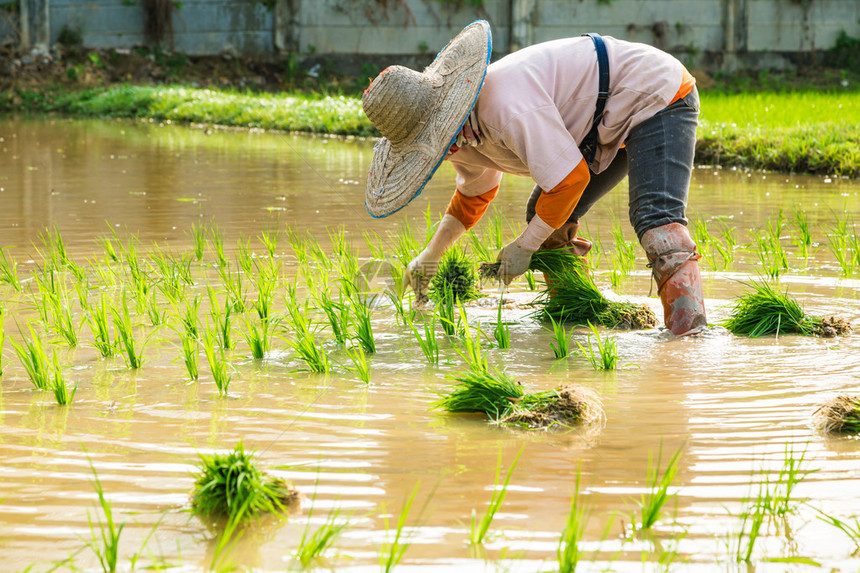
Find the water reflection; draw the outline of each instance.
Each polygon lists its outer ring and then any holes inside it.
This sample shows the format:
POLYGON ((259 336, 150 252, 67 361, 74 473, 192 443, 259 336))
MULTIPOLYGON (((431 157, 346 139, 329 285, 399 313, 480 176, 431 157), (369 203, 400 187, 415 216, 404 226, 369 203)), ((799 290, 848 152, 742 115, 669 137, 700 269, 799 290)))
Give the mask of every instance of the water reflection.
MULTIPOLYGON (((328 511, 340 507, 351 523, 337 548, 347 557, 334 565, 376 570, 379 551, 407 495, 419 484, 415 511, 407 525, 420 524, 405 558, 411 565, 479 570, 492 568, 466 544, 472 510, 485 511, 500 461, 505 469, 524 448, 504 504, 492 527, 505 534, 487 544, 485 556, 524 571, 550 569, 578 471, 592 515, 584 545, 606 568, 641 570, 639 551, 678 548, 694 569, 702 563, 735 566, 722 543, 738 524, 737 514, 758 471, 779 472, 788 447, 805 454, 813 473, 803 482, 803 496, 842 516, 860 513, 856 492, 860 478, 860 441, 823 437, 808 428, 809 415, 828 394, 856 390, 859 375, 856 337, 835 341, 786 337, 752 340, 733 337, 717 326, 697 339, 675 340, 661 332, 617 333, 624 370, 597 373, 575 355, 553 368, 549 334, 522 309, 510 310, 512 348, 487 350, 488 358, 534 390, 552 388, 566 382, 586 385, 602 395, 607 415, 605 426, 562 433, 524 432, 494 427, 478 415, 446 415, 429 409, 461 365, 452 341, 441 340, 442 364, 429 368, 408 331, 395 321, 391 308, 373 311, 379 350, 371 359, 371 386, 356 382, 343 351, 327 345, 338 366, 329 376, 299 373, 283 340, 265 361, 254 360, 240 347, 231 356, 237 372, 227 399, 219 398, 210 377, 189 383, 165 327, 145 350, 144 367, 131 373, 119 358, 101 360, 87 342, 61 355, 80 391, 71 407, 57 408, 46 394, 35 392, 13 359, 4 373, 0 407, 0 535, 4 540, 3 563, 25 564, 63 560, 89 535, 87 512, 94 511, 86 449, 124 523, 124 541, 132 554, 158 522, 150 547, 157 556, 192 567, 211 561, 213 544, 204 527, 185 510, 197 452, 231 448, 240 438, 272 472, 295 483, 323 519, 328 511), (663 460, 682 447, 676 506, 668 507, 654 539, 622 542, 620 537, 648 483, 648 467, 662 449, 663 460), (418 523, 417 510, 429 498, 428 510, 418 523), (605 541, 600 542, 612 514, 616 515, 605 541)), ((423 234, 423 210, 442 211, 452 191, 453 173, 445 165, 414 205, 382 221, 364 213, 362 184, 373 143, 301 136, 179 128, 152 123, 6 120, 0 126, 1 245, 10 246, 29 277, 45 226, 57 225, 72 256, 81 263, 103 257, 97 238, 115 228, 122 238, 138 233, 142 250, 156 242, 165 249, 190 250, 190 225, 201 218, 219 226, 229 247, 245 236, 262 252, 257 236, 271 224, 310 232, 327 248, 327 228, 341 226, 365 257, 364 231, 382 236, 407 221, 423 234)), ((696 170, 690 210, 708 217, 722 217, 744 237, 778 211, 803 206, 821 242, 833 209, 860 207, 857 182, 700 168, 696 170)), ((840 278, 826 247, 820 247, 806 270, 792 270, 781 282, 814 311, 860 318, 856 279, 840 278)), ((304 512, 241 542, 235 555, 245 565, 280 571, 300 538, 308 516, 304 512)), ((817 524, 794 532, 796 544, 783 545, 771 534, 772 556, 810 555, 833 566, 855 565, 848 540, 834 540, 817 524)), ((759 265, 753 253, 740 253, 730 270, 705 273, 709 314, 714 322, 728 315, 725 306, 759 265)), ((609 229, 626 211, 626 189, 622 185, 588 216, 588 231, 604 237, 609 257, 609 229)), ((526 179, 508 178, 497 201, 498 213, 518 223, 531 185, 526 179)), ((643 262, 616 290, 656 308, 643 262)), ((209 261, 194 267, 193 297, 217 276, 209 261)), ((276 254, 286 277, 295 276, 295 260, 284 240, 276 254)), ((493 323, 495 306, 469 309, 470 319, 493 323)), ((27 300, 9 307, 14 317, 31 314, 27 300)), ((601 287, 611 284, 605 258, 597 275, 601 287)), ((80 567, 95 566, 91 554, 75 559, 80 567)), ((3 300, 17 298, 7 287, 0 287, 3 300)), ((532 295, 522 289, 511 296, 526 300, 532 295)), ((586 330, 577 330, 573 340, 586 341, 586 330)))

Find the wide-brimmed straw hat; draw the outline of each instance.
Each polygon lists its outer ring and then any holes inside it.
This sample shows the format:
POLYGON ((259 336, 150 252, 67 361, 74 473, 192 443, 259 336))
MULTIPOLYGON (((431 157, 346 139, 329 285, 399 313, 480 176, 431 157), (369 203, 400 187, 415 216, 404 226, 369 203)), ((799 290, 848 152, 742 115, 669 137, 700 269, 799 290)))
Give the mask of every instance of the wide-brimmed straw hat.
POLYGON ((442 161, 473 107, 483 83, 492 50, 491 30, 488 22, 480 19, 466 27, 440 51, 432 63, 422 73, 402 66, 391 66, 379 74, 364 93, 362 102, 366 115, 383 136, 376 144, 367 180, 365 206, 372 217, 385 217, 404 207, 420 193, 442 161))

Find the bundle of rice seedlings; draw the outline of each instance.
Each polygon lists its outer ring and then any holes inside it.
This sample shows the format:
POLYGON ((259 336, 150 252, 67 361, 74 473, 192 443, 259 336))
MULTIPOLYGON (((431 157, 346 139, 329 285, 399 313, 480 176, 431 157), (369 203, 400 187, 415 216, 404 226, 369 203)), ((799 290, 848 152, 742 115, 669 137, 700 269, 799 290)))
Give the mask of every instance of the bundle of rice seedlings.
POLYGON ((851 330, 850 322, 838 317, 820 317, 807 315, 797 301, 784 292, 778 290, 765 281, 744 283, 748 291, 735 302, 729 319, 721 323, 734 334, 755 337, 773 334, 798 334, 812 336, 831 337, 848 334, 851 330))
POLYGON ((443 255, 436 273, 431 280, 429 291, 429 297, 438 302, 444 298, 446 293, 452 293, 454 302, 463 302, 479 298, 478 281, 473 265, 461 248, 451 248, 443 255))
POLYGON ((644 329, 657 327, 657 319, 652 310, 645 305, 627 302, 610 301, 600 292, 586 267, 581 265, 563 269, 551 275, 551 283, 532 304, 540 308, 537 316, 542 319, 585 325, 591 324, 630 329, 644 329))
POLYGON ((857 435, 860 434, 860 396, 840 395, 831 399, 816 410, 812 420, 813 426, 825 432, 857 435))
POLYGON ((557 425, 568 426, 578 423, 591 423, 603 420, 603 410, 596 395, 587 389, 571 386, 529 394, 521 384, 503 372, 478 372, 471 370, 452 377, 457 383, 450 392, 434 403, 433 407, 461 413, 480 412, 487 414, 495 423, 533 428, 545 428, 557 425))
MULTIPOLYGON (((563 248, 561 249, 543 250, 535 252, 532 256, 529 267, 530 270, 542 272, 548 275, 553 275, 563 271, 564 269, 577 268, 581 268, 585 266, 585 259, 577 255, 570 249, 563 248)), ((494 262, 492 263, 482 263, 479 267, 479 273, 482 278, 499 279, 500 262, 494 262)))
POLYGON ((235 524, 260 516, 265 513, 282 513, 299 500, 297 490, 283 480, 269 476, 255 465, 252 452, 246 452, 241 441, 233 450, 225 454, 201 455, 199 472, 195 477, 195 485, 192 494, 192 507, 195 514, 202 518, 209 519, 226 518, 235 524))

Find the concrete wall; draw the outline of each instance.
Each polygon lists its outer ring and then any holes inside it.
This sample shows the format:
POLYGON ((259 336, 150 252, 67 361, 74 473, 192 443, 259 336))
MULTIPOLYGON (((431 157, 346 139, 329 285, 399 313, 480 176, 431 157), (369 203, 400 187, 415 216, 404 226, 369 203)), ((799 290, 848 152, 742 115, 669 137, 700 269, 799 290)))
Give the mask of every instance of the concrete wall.
MULTIPOLYGON (((211 54, 226 51, 255 54, 270 54, 284 51, 317 56, 432 56, 463 26, 480 17, 489 20, 493 28, 495 52, 502 54, 523 45, 591 31, 655 45, 675 54, 690 65, 716 70, 742 66, 760 67, 786 64, 786 58, 830 48, 841 31, 860 38, 860 0, 484 0, 482 7, 457 8, 437 0, 276 0, 274 10, 268 10, 260 0, 183 0, 181 9, 174 10, 174 49, 191 54, 211 54)), ((29 44, 36 44, 47 33, 54 43, 64 25, 80 29, 87 47, 129 47, 144 44, 142 0, 19 0, 26 9, 20 12, 32 20, 47 18, 50 22, 29 22, 29 44)))

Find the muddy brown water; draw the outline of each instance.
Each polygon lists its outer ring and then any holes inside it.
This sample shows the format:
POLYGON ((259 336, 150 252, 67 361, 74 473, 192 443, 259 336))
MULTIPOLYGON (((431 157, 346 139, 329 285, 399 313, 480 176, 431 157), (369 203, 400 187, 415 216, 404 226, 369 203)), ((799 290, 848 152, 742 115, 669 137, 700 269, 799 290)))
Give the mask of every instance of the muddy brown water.
MULTIPOLYGON (((100 360, 84 326, 76 349, 56 343, 67 379, 79 384, 73 405, 59 408, 49 393, 34 391, 7 340, 0 398, 0 563, 3 570, 45 569, 66 559, 83 570, 99 569, 91 549, 88 517, 99 518, 88 456, 124 529, 119 553, 122 570, 154 529, 137 565, 163 564, 182 570, 205 569, 215 549, 214 534, 187 511, 198 454, 227 450, 242 440, 268 471, 297 485, 305 499, 301 510, 282 521, 266 521, 246 532, 229 558, 240 567, 282 571, 294 564, 291 557, 309 520, 314 529, 336 508, 349 525, 319 566, 337 570, 375 570, 409 493, 417 486, 417 498, 407 523, 409 545, 400 567, 410 569, 552 571, 578 473, 590 516, 582 547, 587 569, 658 570, 662 558, 675 570, 741 570, 734 555, 744 498, 756 494, 762 471, 775 481, 787 450, 804 455, 808 474, 793 494, 808 501, 782 523, 768 525, 752 556, 757 570, 799 570, 809 566, 768 560, 807 558, 834 569, 857 570, 860 564, 849 538, 817 518, 816 508, 845 520, 860 513, 860 440, 823 436, 808 425, 811 415, 825 398, 860 387, 860 335, 831 340, 785 336, 749 340, 716 327, 698 338, 674 339, 660 330, 616 333, 623 370, 598 373, 576 355, 553 367, 549 333, 517 307, 506 311, 513 339, 510 350, 488 348, 489 359, 535 390, 576 382, 598 392, 605 403, 605 426, 564 432, 522 432, 491 426, 480 415, 451 415, 429 409, 462 363, 449 341, 442 340, 442 363, 429 367, 408 331, 396 323, 391 308, 380 308, 372 316, 379 351, 370 358, 372 384, 365 386, 343 367, 348 357, 330 341, 325 346, 338 366, 328 376, 299 372, 285 342, 277 340, 265 361, 252 360, 243 341, 230 357, 236 371, 228 398, 220 398, 202 359, 200 381, 189 384, 169 331, 157 335, 144 350, 144 367, 130 372, 119 358, 100 360), (626 535, 637 501, 648 489, 649 463, 662 450, 663 461, 683 447, 671 502, 649 536, 626 535), (469 547, 471 510, 486 511, 500 457, 505 468, 523 450, 504 501, 483 547, 469 547)), ((425 209, 444 210, 454 177, 446 165, 412 206, 384 220, 371 219, 363 209, 363 181, 373 142, 238 131, 204 130, 153 123, 3 119, 0 126, 0 242, 18 262, 21 278, 31 278, 45 226, 57 226, 73 259, 86 266, 103 255, 98 236, 138 234, 144 252, 154 243, 166 248, 189 251, 191 225, 201 217, 218 225, 228 246, 248 236, 256 253, 264 252, 256 236, 274 225, 309 231, 328 249, 327 228, 341 226, 366 257, 362 232, 385 234, 408 221, 423 235, 425 209)), ((798 205, 808 213, 817 245, 808 261, 799 258, 786 233, 792 268, 780 280, 812 314, 841 314, 860 327, 859 279, 841 276, 824 233, 834 210, 859 213, 860 183, 845 180, 704 168, 696 169, 690 200, 690 214, 721 218, 738 231, 742 243, 782 207, 788 218, 798 205)), ((760 267, 753 252, 739 250, 728 270, 703 272, 710 322, 727 318, 726 304, 743 291, 738 282, 756 275, 760 267)), ((588 230, 610 248, 612 220, 619 217, 629 238, 623 189, 617 189, 588 217, 588 230)), ((508 178, 496 202, 496 211, 518 226, 529 187, 525 179, 508 178)), ((635 271, 613 291, 656 308, 640 249, 635 271)), ((25 299, 3 285, 7 337, 18 337, 16 325, 35 315, 25 299)), ((211 247, 203 265, 195 264, 193 294, 202 294, 213 276, 211 247)), ((284 277, 294 276, 297 263, 285 238, 278 249, 284 277)), ((469 308, 470 320, 493 322, 495 306, 469 308)), ((609 257, 599 260, 598 285, 609 288, 609 257)), ((521 281, 508 297, 524 303, 533 295, 521 281)), ((577 330, 573 340, 586 341, 585 330, 577 330)))

